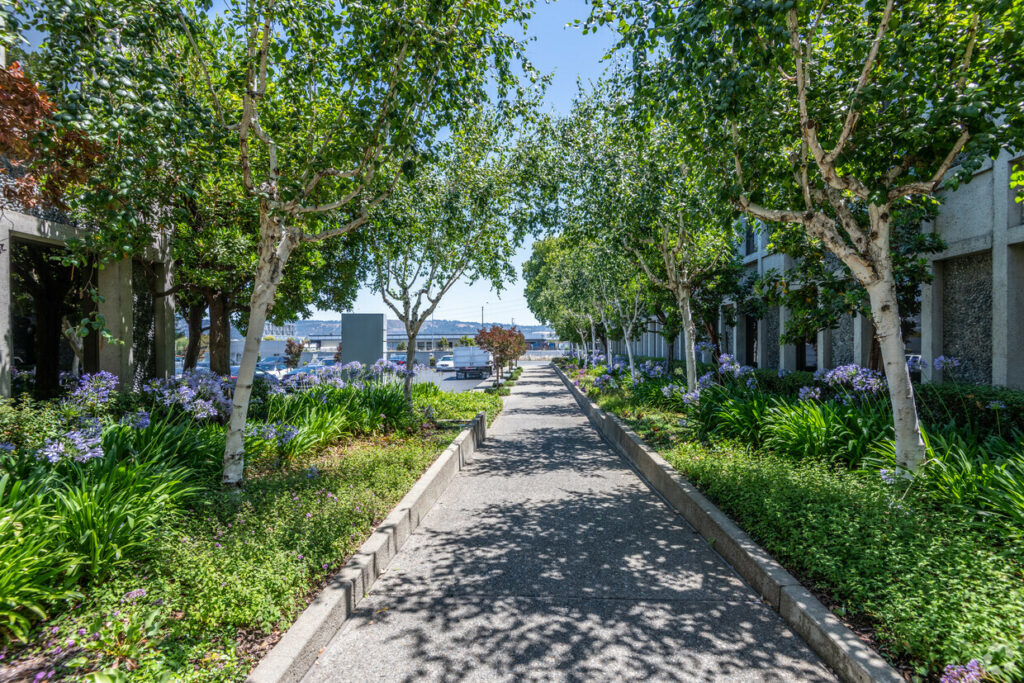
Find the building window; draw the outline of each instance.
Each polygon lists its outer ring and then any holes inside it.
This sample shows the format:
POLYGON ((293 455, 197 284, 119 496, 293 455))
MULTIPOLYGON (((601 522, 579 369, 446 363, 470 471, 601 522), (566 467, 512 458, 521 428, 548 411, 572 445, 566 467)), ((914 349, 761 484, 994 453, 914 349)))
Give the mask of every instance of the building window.
POLYGON ((745 224, 745 255, 749 255, 757 253, 756 234, 751 224, 748 220, 745 224))

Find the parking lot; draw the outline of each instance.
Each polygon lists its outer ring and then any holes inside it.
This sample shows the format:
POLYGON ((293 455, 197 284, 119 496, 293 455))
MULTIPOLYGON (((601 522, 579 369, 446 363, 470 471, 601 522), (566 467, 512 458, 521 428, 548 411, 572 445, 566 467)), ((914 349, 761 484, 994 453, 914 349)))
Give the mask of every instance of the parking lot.
POLYGON ((460 392, 467 391, 478 385, 482 380, 478 378, 466 379, 456 379, 456 372, 438 372, 432 368, 419 372, 414 379, 415 382, 433 382, 443 390, 451 392, 460 392))

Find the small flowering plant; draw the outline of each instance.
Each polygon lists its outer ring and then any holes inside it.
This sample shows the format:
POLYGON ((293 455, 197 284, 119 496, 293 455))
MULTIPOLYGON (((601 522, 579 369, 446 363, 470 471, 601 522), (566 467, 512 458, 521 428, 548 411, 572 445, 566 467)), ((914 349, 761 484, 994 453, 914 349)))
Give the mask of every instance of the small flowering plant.
POLYGON ((199 370, 190 370, 175 378, 154 380, 143 387, 143 392, 149 396, 154 405, 173 412, 179 411, 197 420, 224 423, 231 412, 231 397, 233 390, 233 383, 230 378, 199 370))

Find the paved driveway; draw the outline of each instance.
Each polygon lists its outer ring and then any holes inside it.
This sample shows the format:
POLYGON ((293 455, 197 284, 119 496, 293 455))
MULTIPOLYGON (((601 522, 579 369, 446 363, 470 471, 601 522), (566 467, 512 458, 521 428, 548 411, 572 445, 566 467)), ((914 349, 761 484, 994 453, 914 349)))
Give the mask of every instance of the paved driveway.
POLYGON ((595 432, 549 366, 528 367, 472 463, 460 473, 308 673, 306 681, 677 680, 760 681, 832 681, 835 677, 681 517, 660 500, 595 432))

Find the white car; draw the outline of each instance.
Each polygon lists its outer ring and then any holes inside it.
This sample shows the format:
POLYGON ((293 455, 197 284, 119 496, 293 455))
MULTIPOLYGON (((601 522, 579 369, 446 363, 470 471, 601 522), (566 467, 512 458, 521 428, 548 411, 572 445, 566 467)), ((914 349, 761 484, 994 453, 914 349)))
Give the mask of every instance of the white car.
POLYGON ((445 355, 435 362, 435 370, 439 372, 454 371, 454 360, 452 355, 445 355))

